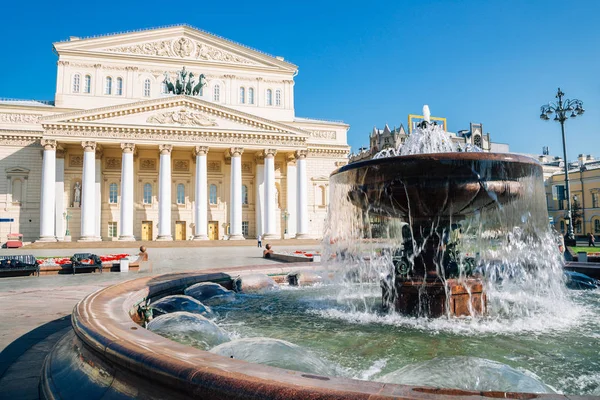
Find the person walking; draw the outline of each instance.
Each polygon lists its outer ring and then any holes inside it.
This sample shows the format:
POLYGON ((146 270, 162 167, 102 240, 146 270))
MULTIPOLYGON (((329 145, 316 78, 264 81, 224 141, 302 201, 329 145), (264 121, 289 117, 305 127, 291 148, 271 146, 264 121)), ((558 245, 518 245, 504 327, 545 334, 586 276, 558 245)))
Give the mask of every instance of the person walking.
POLYGON ((261 248, 262 248, 262 237, 260 233, 257 238, 258 243, 258 247, 261 248))
POLYGON ((588 247, 595 247, 595 237, 592 232, 588 233, 588 247))

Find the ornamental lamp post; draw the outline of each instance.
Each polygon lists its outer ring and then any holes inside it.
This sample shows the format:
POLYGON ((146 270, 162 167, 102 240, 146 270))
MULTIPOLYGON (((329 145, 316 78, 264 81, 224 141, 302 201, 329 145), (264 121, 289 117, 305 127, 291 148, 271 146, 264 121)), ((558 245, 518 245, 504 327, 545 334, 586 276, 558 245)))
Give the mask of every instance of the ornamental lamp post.
POLYGON ((566 194, 567 200, 567 217, 568 228, 565 237, 568 240, 567 245, 575 245, 575 240, 572 221, 572 212, 568 170, 569 166, 568 164, 566 144, 564 124, 569 117, 574 118, 581 115, 585 112, 582 101, 575 99, 571 100, 567 99, 563 99, 564 94, 559 87, 556 97, 558 100, 555 102, 551 102, 541 107, 541 113, 540 118, 543 120, 549 120, 551 115, 555 113, 554 121, 558 121, 561 125, 563 149, 566 194))
POLYGON ((285 236, 288 232, 288 226, 287 222, 289 215, 289 213, 287 209, 285 209, 282 215, 284 220, 284 239, 285 237, 285 236))

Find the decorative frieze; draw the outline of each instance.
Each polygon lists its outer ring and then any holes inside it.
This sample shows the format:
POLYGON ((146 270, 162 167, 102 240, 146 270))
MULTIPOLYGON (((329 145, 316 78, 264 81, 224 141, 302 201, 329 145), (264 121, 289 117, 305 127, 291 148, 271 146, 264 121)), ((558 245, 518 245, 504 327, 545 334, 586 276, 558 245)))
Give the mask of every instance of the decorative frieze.
POLYGON ((150 123, 165 124, 188 126, 217 126, 215 120, 210 118, 205 114, 189 111, 183 108, 181 110, 166 112, 151 116, 147 118, 146 122, 150 123))
POLYGON ((207 171, 209 172, 216 173, 220 173, 221 171, 221 162, 219 161, 207 161, 207 171))
POLYGON ((0 113, 0 123, 4 123, 27 124, 38 124, 42 115, 40 114, 7 113, 0 113))
POLYGON ((189 160, 174 160, 173 163, 173 171, 176 172, 189 172, 189 160))
POLYGON ((156 164, 156 159, 150 158, 144 158, 140 159, 140 170, 143 171, 156 171, 156 167, 157 163, 156 164))
POLYGON ((40 143, 39 137, 32 136, 18 135, 0 135, 0 145, 5 146, 18 146, 23 147, 36 145, 40 143))
POLYGON ((336 131, 330 130, 311 130, 307 131, 309 137, 318 139, 335 140, 336 138, 336 131))
POLYGON ((239 56, 233 53, 207 44, 192 40, 186 37, 180 37, 173 40, 163 40, 132 45, 115 47, 104 49, 104 51, 119 53, 164 57, 176 57, 208 61, 242 64, 257 65, 257 63, 247 58, 239 56))
POLYGON ((120 170, 122 162, 121 158, 113 157, 107 157, 105 160, 105 169, 110 170, 120 170))
POLYGON ((73 168, 83 167, 83 155, 79 154, 75 155, 70 155, 69 158, 69 164, 68 162, 69 167, 75 167, 73 168))

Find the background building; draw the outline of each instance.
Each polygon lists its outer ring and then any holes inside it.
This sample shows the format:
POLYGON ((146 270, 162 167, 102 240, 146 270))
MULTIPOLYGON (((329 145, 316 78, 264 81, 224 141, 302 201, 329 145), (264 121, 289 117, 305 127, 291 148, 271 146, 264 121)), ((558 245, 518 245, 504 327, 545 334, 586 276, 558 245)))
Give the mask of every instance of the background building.
POLYGON ((58 58, 56 93, 54 102, 0 100, 0 201, 4 222, 0 223, 0 242, 11 230, 23 233, 26 240, 96 240, 213 239, 254 237, 260 233, 266 238, 321 236, 327 210, 329 173, 347 162, 347 124, 296 117, 294 106, 294 79, 299 69, 292 63, 188 26, 179 26, 88 38, 71 37, 68 41, 53 44, 58 58))

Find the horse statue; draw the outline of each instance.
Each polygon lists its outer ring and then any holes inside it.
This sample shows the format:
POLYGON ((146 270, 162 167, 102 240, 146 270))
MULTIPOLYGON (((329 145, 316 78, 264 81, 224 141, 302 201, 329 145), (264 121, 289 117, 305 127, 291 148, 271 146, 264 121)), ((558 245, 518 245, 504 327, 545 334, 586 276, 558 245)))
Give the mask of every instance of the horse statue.
POLYGON ((197 96, 200 92, 203 86, 204 87, 206 84, 206 82, 204 74, 200 74, 199 77, 198 84, 195 86, 194 87, 192 93, 193 96, 197 96))
POLYGON ((167 88, 166 93, 175 93, 175 89, 173 84, 170 81, 170 79, 167 72, 164 73, 165 78, 163 81, 166 87, 167 88))
POLYGON ((193 76, 194 78, 194 76, 192 72, 189 72, 187 83, 185 86, 185 94, 187 95, 191 95, 192 93, 194 82, 193 76))

